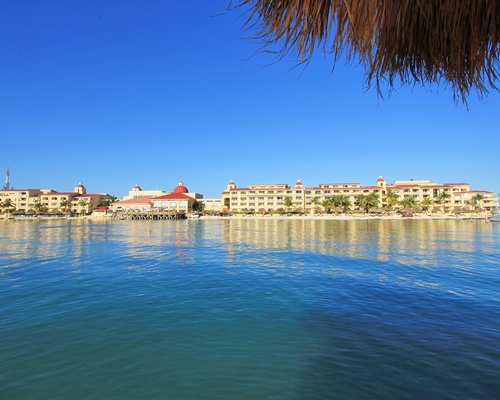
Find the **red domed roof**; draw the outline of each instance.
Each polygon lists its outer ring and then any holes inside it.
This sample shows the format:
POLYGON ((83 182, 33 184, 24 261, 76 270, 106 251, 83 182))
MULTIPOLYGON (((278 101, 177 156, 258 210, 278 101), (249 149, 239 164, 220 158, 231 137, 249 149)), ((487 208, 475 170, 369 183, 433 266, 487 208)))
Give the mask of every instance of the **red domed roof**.
POLYGON ((184 185, 182 181, 180 181, 178 185, 172 192, 178 194, 189 193, 189 191, 184 185))
POLYGON ((385 182, 385 181, 382 176, 379 176, 377 180, 377 182, 385 182))
POLYGON ((297 179, 296 186, 302 186, 302 182, 300 179, 298 181, 297 179))
POLYGON ((140 186, 138 186, 140 185, 136 183, 133 189, 140 190, 142 190, 140 186))

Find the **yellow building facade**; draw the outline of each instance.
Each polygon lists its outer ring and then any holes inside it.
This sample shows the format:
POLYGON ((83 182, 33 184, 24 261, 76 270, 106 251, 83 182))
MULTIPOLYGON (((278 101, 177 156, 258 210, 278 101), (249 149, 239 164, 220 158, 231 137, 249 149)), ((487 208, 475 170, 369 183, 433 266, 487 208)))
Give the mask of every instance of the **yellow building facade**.
POLYGON ((11 211, 24 214, 54 214, 58 213, 65 214, 71 213, 80 214, 89 214, 104 201, 112 197, 107 194, 88 194, 83 184, 79 182, 72 192, 58 192, 52 189, 22 189, 0 190, 0 202, 10 199, 13 207, 11 211))
POLYGON ((481 193, 484 198, 479 205, 484 209, 489 210, 494 206, 495 198, 492 192, 485 191, 471 190, 468 183, 452 183, 438 184, 428 180, 412 180, 408 181, 400 180, 395 181, 391 184, 387 184, 383 178, 379 177, 373 186, 364 186, 357 182, 339 183, 322 183, 317 186, 307 187, 299 179, 293 187, 285 183, 273 184, 252 184, 244 188, 238 188, 232 179, 222 194, 222 209, 232 212, 276 212, 281 210, 311 213, 318 210, 324 211, 320 204, 329 197, 342 195, 348 198, 351 204, 350 209, 356 209, 357 196, 375 193, 379 200, 378 208, 388 206, 388 192, 394 192, 400 201, 408 197, 413 197, 418 203, 430 196, 434 204, 442 205, 443 210, 449 209, 473 207, 479 204, 474 204, 473 198, 475 194, 481 193), (446 193, 449 197, 438 202, 442 193, 446 193))

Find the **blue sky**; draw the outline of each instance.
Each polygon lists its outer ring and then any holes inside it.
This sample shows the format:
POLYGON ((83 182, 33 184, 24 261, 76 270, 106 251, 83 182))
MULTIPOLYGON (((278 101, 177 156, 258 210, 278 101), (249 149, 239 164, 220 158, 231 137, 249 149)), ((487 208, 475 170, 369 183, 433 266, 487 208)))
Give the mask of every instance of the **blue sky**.
POLYGON ((325 182, 356 181, 372 185, 380 174, 390 181, 397 179, 430 179, 440 182, 471 182, 474 188, 500 192, 498 160, 500 144, 500 95, 494 92, 480 102, 475 94, 469 98, 469 109, 454 103, 451 91, 444 87, 398 89, 388 98, 379 100, 374 90, 366 90, 362 68, 339 63, 332 73, 332 60, 317 55, 306 69, 293 69, 293 59, 272 64, 275 59, 270 54, 255 54, 259 47, 241 28, 244 21, 240 11, 225 12, 228 1, 171 2, 158 0, 142 1, 48 1, 4 2, 0 3, 0 149, 0 174, 10 165, 12 183, 16 188, 49 187, 62 191, 69 190, 81 179, 91 192, 106 192, 122 196, 137 182, 145 189, 172 189, 180 179, 193 191, 204 193, 206 197, 218 196, 232 177, 241 187, 251 183, 284 182, 292 184, 300 177, 306 186, 325 182))

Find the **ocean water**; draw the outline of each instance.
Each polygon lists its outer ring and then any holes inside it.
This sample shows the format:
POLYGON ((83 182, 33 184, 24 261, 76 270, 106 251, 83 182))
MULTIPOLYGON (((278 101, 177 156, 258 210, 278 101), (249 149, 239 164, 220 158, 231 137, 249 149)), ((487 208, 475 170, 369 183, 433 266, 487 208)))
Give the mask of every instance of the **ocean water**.
POLYGON ((7 399, 334 399, 500 399, 500 225, 481 221, 319 221, 244 219, 240 220, 92 222, 86 221, 0 221, 0 399, 7 399))

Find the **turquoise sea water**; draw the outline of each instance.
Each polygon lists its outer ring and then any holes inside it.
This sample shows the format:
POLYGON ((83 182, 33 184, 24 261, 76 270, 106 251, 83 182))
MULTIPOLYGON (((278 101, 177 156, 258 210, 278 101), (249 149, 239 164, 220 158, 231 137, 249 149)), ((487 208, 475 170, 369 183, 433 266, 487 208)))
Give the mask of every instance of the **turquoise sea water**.
POLYGON ((0 399, 417 399, 500 399, 500 224, 464 221, 317 221, 249 220, 128 222, 102 223, 82 221, 60 222, 0 221, 0 399))

